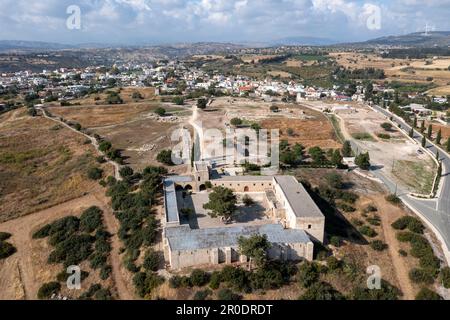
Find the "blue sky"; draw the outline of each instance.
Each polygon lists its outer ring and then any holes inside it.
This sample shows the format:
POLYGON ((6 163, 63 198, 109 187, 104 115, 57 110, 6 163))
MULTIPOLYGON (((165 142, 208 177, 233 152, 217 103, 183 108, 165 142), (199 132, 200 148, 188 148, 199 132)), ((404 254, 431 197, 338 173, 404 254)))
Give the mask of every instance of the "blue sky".
POLYGON ((450 0, 376 0, 370 1, 348 0, 41 0, 37 1, 23 0, 0 0, 0 40, 30 40, 66 43, 88 43, 92 42, 136 44, 210 41, 229 42, 263 42, 288 37, 305 36, 327 38, 342 41, 360 41, 386 35, 394 35, 422 31, 427 23, 436 30, 450 30, 450 0), (81 30, 69 30, 66 26, 67 15, 66 10, 69 5, 78 5, 81 10, 81 30), (367 20, 374 15, 374 8, 380 8, 380 28, 367 28, 367 20))

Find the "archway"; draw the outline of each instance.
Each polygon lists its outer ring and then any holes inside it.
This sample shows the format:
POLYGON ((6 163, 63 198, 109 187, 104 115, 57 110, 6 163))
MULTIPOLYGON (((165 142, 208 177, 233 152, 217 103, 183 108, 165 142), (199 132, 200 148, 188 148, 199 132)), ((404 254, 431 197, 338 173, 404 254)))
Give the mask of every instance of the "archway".
POLYGON ((192 186, 188 184, 188 185, 185 186, 184 190, 187 191, 192 191, 193 189, 193 187, 192 186))
POLYGON ((207 189, 205 185, 203 183, 201 186, 200 184, 199 190, 202 191, 206 191, 207 189))
POLYGON ((244 192, 249 192, 249 187, 247 186, 244 187, 244 192))

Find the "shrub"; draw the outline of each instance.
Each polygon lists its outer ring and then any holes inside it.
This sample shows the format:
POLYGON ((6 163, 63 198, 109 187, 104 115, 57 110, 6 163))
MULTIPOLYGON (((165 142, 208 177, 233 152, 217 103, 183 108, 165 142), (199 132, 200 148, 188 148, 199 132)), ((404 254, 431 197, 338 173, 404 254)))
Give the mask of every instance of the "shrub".
POLYGON ((193 270, 190 277, 191 283, 194 287, 195 286, 201 287, 207 284, 209 280, 209 275, 208 273, 204 271, 199 269, 194 269, 196 270, 193 270))
POLYGON ((398 300, 398 296, 402 293, 395 287, 386 281, 382 279, 381 282, 381 289, 377 289, 373 290, 367 288, 359 287, 355 288, 352 293, 352 298, 355 300, 398 300))
POLYGON ((197 291, 192 299, 198 301, 206 300, 212 293, 212 291, 207 289, 205 290, 197 291))
POLYGON ((109 265, 105 265, 101 268, 100 273, 100 278, 103 280, 105 280, 109 278, 111 274, 112 270, 112 267, 109 265))
POLYGON ((241 296, 233 292, 229 289, 222 289, 218 291, 217 296, 218 300, 225 301, 241 300, 241 296))
POLYGON ((341 238, 338 236, 332 236, 330 239, 330 244, 331 244, 336 247, 340 247, 341 243, 341 238))
POLYGON ((39 289, 37 295, 38 299, 44 300, 45 299, 49 299, 51 298, 53 294, 57 294, 61 290, 61 286, 60 283, 56 282, 50 282, 42 285, 39 289))
POLYGON ((161 260, 160 255, 160 254, 150 249, 151 250, 148 250, 144 258, 143 267, 148 271, 157 271, 159 268, 161 260))
POLYGON ((103 213, 101 209, 95 206, 92 206, 83 212, 80 218, 80 230, 89 233, 91 233, 97 229, 102 226, 102 217, 103 213))
POLYGON ((221 273, 217 271, 214 271, 211 275, 209 285, 211 289, 215 290, 219 288, 220 284, 222 281, 221 273))
POLYGON ((101 168, 93 167, 89 169, 88 168, 87 174, 88 178, 92 180, 98 180, 102 178, 103 174, 103 170, 101 168))
POLYGON ((149 272, 147 273, 140 272, 135 274, 133 278, 133 283, 139 296, 143 298, 147 295, 151 293, 151 291, 158 287, 159 286, 164 282, 164 278, 161 277, 154 273, 149 272))
POLYGON ((107 289, 102 288, 95 292, 94 297, 95 300, 101 300, 99 301, 108 300, 112 300, 112 296, 110 291, 107 289))
POLYGON ((413 268, 409 273, 409 279, 415 283, 432 284, 434 281, 433 277, 428 273, 425 270, 421 269, 413 268))
POLYGON ((230 124, 234 126, 240 126, 242 124, 242 120, 239 118, 233 118, 232 120, 231 118, 230 124))
POLYGON ((399 252, 399 255, 404 257, 408 256, 408 254, 405 250, 401 249, 397 252, 399 252))
POLYGON ((382 139, 387 140, 391 139, 391 137, 389 134, 381 133, 380 133, 376 135, 378 136, 378 137, 382 139))
POLYGON ((364 209, 364 213, 366 213, 377 212, 378 210, 375 206, 371 205, 369 205, 364 209))
POLYGON ((7 242, 1 241, 0 244, 0 261, 1 259, 5 259, 8 257, 12 255, 16 252, 16 248, 11 244, 7 242))
POLYGON ((340 189, 343 187, 343 183, 342 178, 339 174, 335 173, 331 173, 326 176, 326 180, 329 186, 336 189, 340 189))
POLYGON ((166 112, 166 110, 164 108, 160 107, 156 109, 155 112, 158 116, 162 117, 165 116, 166 112))
POLYGON ((12 236, 10 233, 2 232, 0 232, 0 241, 4 241, 8 239, 12 236))
POLYGON ((391 203, 397 205, 399 205, 401 203, 401 199, 396 195, 395 194, 391 194, 387 196, 386 195, 386 200, 391 203))
POLYGON ((181 287, 181 280, 182 280, 180 276, 174 276, 169 279, 169 284, 170 288, 176 289, 181 287))
POLYGON ((405 216, 395 221, 392 225, 393 228, 397 230, 405 230, 406 228, 412 232, 420 234, 422 234, 425 228, 419 219, 409 216, 405 216))
POLYGON ((91 268, 95 270, 103 267, 106 265, 107 257, 108 256, 98 253, 94 253, 90 258, 90 264, 91 268))
POLYGON ((381 224, 380 217, 378 216, 372 216, 374 217, 370 217, 366 219, 368 223, 374 226, 380 226, 381 224))
POLYGON ((314 300, 343 300, 345 299, 343 295, 335 289, 329 284, 324 282, 316 282, 308 288, 304 294, 299 297, 299 300, 309 300, 307 301, 314 300))
POLYGON ((357 211, 355 210, 357 209, 352 206, 345 203, 339 203, 337 206, 338 208, 347 213, 351 213, 357 211))
POLYGON ((108 151, 112 148, 112 144, 108 141, 102 141, 99 145, 99 150, 103 152, 107 152, 108 151))
POLYGON ((388 245, 384 243, 380 240, 375 240, 370 243, 371 248, 374 250, 378 251, 382 251, 388 248, 388 245))
POLYGON ((377 236, 377 232, 375 230, 368 226, 363 226, 358 229, 358 230, 360 233, 368 237, 372 238, 377 236))
POLYGON ((415 300, 443 300, 443 298, 437 293, 427 288, 421 288, 421 289, 417 295, 416 294, 415 300))
POLYGON ((450 287, 450 267, 445 267, 441 269, 441 271, 440 276, 442 284, 446 289, 449 289, 450 287))
POLYGON ((307 288, 309 287, 319 279, 319 274, 316 263, 304 262, 299 268, 297 276, 298 277, 298 281, 302 287, 307 288))
POLYGON ((172 151, 170 150, 162 150, 157 156, 157 161, 164 164, 171 166, 175 164, 173 162, 172 159, 172 151))
POLYGON ((332 256, 331 256, 326 259, 326 260, 328 268, 330 271, 334 271, 340 269, 342 266, 342 262, 336 258, 332 256))

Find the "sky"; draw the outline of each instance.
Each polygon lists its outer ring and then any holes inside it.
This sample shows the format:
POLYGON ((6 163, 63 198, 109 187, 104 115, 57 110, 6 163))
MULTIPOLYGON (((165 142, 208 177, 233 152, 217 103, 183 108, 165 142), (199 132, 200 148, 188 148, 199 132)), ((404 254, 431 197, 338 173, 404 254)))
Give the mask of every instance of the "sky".
POLYGON ((450 0, 375 0, 371 1, 345 0, 41 0, 37 1, 25 0, 0 0, 0 40, 24 40, 54 42, 68 44, 91 43, 126 44, 159 44, 181 42, 198 42, 205 41, 247 43, 269 42, 290 37, 314 37, 331 39, 338 42, 361 41, 388 35, 398 35, 425 30, 426 23, 431 30, 450 31, 450 0), (78 19, 77 10, 68 12, 68 7, 78 6, 80 14, 78 19))

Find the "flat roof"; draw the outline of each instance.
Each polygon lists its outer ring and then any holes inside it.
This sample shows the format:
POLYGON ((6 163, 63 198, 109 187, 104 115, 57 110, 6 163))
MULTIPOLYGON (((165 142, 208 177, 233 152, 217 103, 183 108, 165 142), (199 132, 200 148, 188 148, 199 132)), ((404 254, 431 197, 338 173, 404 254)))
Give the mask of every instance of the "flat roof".
POLYGON ((245 226, 199 229, 192 230, 189 226, 174 227, 165 229, 165 235, 169 243, 171 250, 180 251, 202 249, 208 249, 230 247, 236 247, 238 244, 238 240, 240 236, 249 237, 255 234, 267 235, 269 242, 274 243, 307 243, 312 242, 305 231, 297 229, 284 229, 282 225, 278 224, 270 224, 259 226, 245 226))
POLYGON ((278 183, 291 207, 297 217, 315 217, 320 218, 324 216, 302 184, 297 181, 293 176, 276 176, 275 179, 277 183, 278 183))
POLYGON ((269 182, 273 181, 274 176, 221 176, 220 178, 212 180, 212 182, 222 182, 220 181, 227 182, 269 182))

